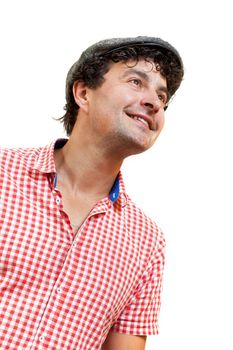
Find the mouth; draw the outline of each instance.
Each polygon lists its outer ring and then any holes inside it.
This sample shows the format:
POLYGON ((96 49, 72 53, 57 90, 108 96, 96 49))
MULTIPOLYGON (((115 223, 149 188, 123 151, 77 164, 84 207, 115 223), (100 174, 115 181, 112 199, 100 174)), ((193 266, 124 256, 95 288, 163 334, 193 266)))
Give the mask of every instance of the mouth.
POLYGON ((145 115, 140 114, 136 114, 126 113, 127 116, 143 125, 151 130, 153 130, 152 126, 152 122, 151 118, 145 115))

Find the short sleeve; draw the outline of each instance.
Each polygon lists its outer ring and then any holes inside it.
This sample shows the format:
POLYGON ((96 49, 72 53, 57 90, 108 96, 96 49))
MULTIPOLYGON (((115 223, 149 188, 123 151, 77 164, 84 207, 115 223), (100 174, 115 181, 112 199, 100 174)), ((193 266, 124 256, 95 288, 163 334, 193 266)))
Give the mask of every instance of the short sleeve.
POLYGON ((113 331, 123 333, 137 335, 151 335, 158 334, 159 331, 158 326, 158 319, 161 302, 161 294, 164 265, 164 260, 165 242, 163 237, 161 236, 151 255, 146 268, 142 276, 127 305, 114 324, 112 328, 113 331))

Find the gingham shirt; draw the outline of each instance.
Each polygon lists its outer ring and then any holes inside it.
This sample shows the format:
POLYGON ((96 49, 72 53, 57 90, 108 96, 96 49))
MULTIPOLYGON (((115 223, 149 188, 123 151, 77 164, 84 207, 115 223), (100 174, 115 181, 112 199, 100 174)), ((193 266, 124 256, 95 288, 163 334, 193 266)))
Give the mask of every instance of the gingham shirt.
POLYGON ((158 330, 158 315, 160 307, 161 284, 164 261, 164 239, 160 230, 131 200, 125 192, 121 172, 109 196, 98 201, 75 236, 68 217, 63 210, 61 193, 54 187, 55 170, 54 155, 54 142, 48 146, 41 148, 1 150, 0 163, 0 349, 25 350, 99 350, 111 328, 117 332, 138 335, 156 334, 158 330))

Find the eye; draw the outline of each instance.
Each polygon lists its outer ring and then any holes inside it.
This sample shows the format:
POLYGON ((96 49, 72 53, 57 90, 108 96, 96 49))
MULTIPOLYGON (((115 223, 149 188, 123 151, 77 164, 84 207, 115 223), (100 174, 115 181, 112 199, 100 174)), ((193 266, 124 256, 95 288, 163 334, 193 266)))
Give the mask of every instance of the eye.
POLYGON ((164 106, 165 106, 167 102, 167 98, 166 94, 159 94, 158 97, 164 106))
POLYGON ((130 84, 131 82, 132 84, 137 86, 141 86, 142 83, 140 79, 134 78, 130 80, 130 84))

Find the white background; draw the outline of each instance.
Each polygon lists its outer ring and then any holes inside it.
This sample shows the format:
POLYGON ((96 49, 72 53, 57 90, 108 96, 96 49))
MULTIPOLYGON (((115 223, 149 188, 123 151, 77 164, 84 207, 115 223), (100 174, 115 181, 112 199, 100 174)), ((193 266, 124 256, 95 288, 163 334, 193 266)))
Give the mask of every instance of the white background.
POLYGON ((233 225, 232 220, 233 177, 232 162, 233 143, 232 138, 232 82, 233 78, 232 27, 232 14, 229 1, 155 1, 79 1, 55 1, 9 0, 0 2, 0 41, 1 45, 0 64, 0 146, 33 146, 44 145, 56 138, 63 136, 62 126, 51 118, 63 115, 65 78, 69 68, 87 46, 99 40, 110 37, 146 35, 158 36, 172 43, 181 53, 185 66, 185 80, 166 113, 166 127, 153 149, 141 155, 130 158, 124 164, 125 181, 130 195, 164 230, 167 242, 167 255, 160 321, 160 336, 149 337, 147 350, 162 350, 233 349, 232 328, 233 303, 232 270, 233 265, 232 246, 233 225))

